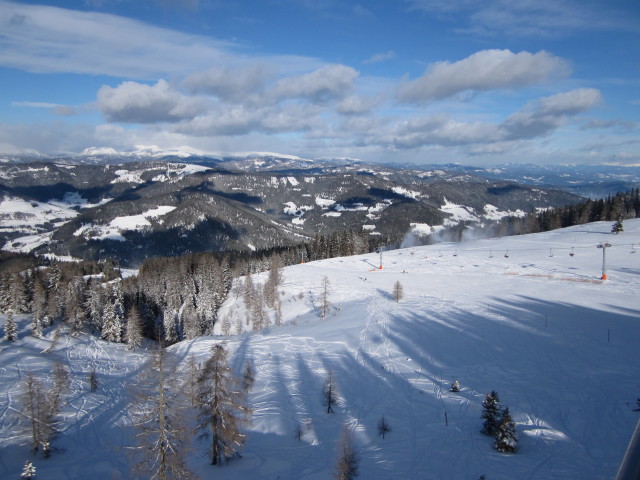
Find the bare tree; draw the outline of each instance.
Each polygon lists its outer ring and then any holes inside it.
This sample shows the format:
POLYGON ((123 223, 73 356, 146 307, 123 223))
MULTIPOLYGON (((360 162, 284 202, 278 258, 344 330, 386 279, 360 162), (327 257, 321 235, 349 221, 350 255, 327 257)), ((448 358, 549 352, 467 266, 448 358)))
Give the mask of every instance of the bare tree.
POLYGON ((382 416, 379 422, 377 427, 378 429, 378 434, 384 439, 385 439, 385 435, 391 431, 391 429, 389 425, 384 416, 382 416))
POLYGON ((399 281, 396 281, 393 286, 392 294, 394 301, 399 302, 404 296, 403 291, 403 287, 399 281))
POLYGON ((95 392, 98 388, 99 386, 99 382, 97 377, 97 373, 95 369, 95 367, 93 367, 90 371, 88 376, 88 380, 89 386, 91 392, 95 392))
POLYGON ((177 393, 171 389, 176 381, 169 372, 174 371, 172 362, 164 348, 160 347, 144 370, 138 389, 134 394, 135 402, 132 409, 134 425, 137 430, 136 441, 133 451, 139 459, 132 472, 142 478, 165 480, 174 479, 190 479, 195 477, 185 464, 185 455, 188 448, 187 429, 182 422, 178 404, 177 393))
POLYGON ((345 425, 342 432, 338 453, 338 459, 334 476, 334 480, 351 480, 358 476, 358 471, 359 461, 357 453, 353 444, 353 436, 349 427, 345 425))
POLYGON ((329 299, 330 287, 330 283, 328 277, 324 276, 322 280, 321 286, 320 301, 320 314, 321 318, 326 318, 326 317, 330 310, 331 306, 329 299))
POLYGON ((323 387, 322 398, 322 404, 327 407, 327 413, 334 413, 333 406, 337 404, 338 398, 338 392, 333 373, 331 370, 329 370, 323 387))
POLYGON ((218 344, 212 347, 212 356, 204 363, 199 379, 199 392, 198 401, 200 409, 200 422, 199 429, 211 432, 211 465, 219 465, 231 458, 239 455, 239 451, 244 443, 245 437, 239 430, 239 426, 242 421, 242 413, 247 414, 249 410, 243 403, 244 397, 240 383, 232 373, 227 361, 227 353, 222 344, 218 344))
POLYGON ((46 458, 51 454, 51 442, 57 432, 58 418, 65 392, 69 386, 69 378, 67 370, 61 362, 56 362, 53 367, 53 385, 49 388, 31 372, 28 372, 23 382, 22 403, 21 413, 28 420, 28 429, 31 440, 32 449, 34 452, 41 451, 46 458))
POLYGON ((32 372, 28 372, 23 381, 23 389, 21 403, 21 413, 28 421, 31 440, 32 451, 37 452, 45 435, 44 431, 46 426, 44 425, 46 405, 45 407, 45 393, 43 384, 32 372))

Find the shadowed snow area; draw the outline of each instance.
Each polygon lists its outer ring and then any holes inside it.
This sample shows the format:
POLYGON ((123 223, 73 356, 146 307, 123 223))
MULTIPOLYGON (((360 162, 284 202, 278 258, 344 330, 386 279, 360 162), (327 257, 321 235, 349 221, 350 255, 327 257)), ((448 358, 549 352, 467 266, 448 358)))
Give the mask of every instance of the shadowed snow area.
MULTIPOLYGON (((228 336, 204 337, 169 347, 185 365, 190 355, 204 363, 214 343, 226 340, 232 367, 239 375, 247 361, 253 361, 256 380, 248 399, 254 411, 242 457, 219 469, 208 464, 207 445, 194 438, 188 465, 203 478, 324 480, 332 476, 343 423, 353 430, 362 479, 478 479, 483 473, 487 479, 613 479, 640 413, 633 411, 640 392, 640 251, 632 253, 640 242, 640 220, 626 220, 624 233, 612 236, 609 221, 533 235, 409 248, 383 253, 381 270, 378 253, 285 267, 280 294, 284 325, 228 336), (492 448, 492 439, 482 435, 481 402, 488 391, 498 391, 502 406, 509 406, 520 438, 517 454, 501 454, 492 448), (334 414, 327 414, 320 400, 328 369, 333 372, 340 397, 334 414), (320 319, 321 284, 327 276, 332 313, 320 319), (613 244, 606 251, 608 281, 601 281, 603 240, 613 244), (391 428, 384 441, 377 433, 377 424, 383 415, 391 428), (391 292, 396 281, 402 284, 404 297, 396 303, 391 292), (453 393, 448 390, 454 379, 460 382, 461 392, 453 393), (303 426, 300 441, 295 438, 296 425, 303 426)), ((129 424, 126 386, 133 383, 148 350, 127 351, 123 345, 110 344, 84 334, 74 339, 65 336, 49 356, 40 354, 51 343, 53 332, 40 340, 28 337, 29 316, 19 316, 20 340, 0 343, 0 478, 17 478, 26 459, 33 459, 39 478, 98 479, 128 478, 129 461, 122 447, 131 444, 134 433, 129 424), (73 381, 62 434, 56 441, 57 450, 50 459, 33 458, 17 428, 20 381, 28 370, 46 376, 56 358, 67 363, 73 381), (103 385, 96 393, 89 393, 85 376, 94 367, 103 385)), ((231 294, 218 316, 229 319, 235 334, 237 322, 248 330, 242 300, 231 294)), ((267 272, 253 277, 255 283, 265 283, 267 272)))

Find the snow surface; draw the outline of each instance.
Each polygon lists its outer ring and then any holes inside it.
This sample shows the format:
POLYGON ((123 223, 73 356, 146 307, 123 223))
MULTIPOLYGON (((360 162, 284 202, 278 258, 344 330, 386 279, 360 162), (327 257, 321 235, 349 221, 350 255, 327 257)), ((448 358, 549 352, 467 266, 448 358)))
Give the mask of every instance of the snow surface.
MULTIPOLYGON (((633 411, 640 388, 640 253, 630 253, 640 242, 640 220, 625 220, 625 233, 612 236, 610 221, 532 235, 452 244, 448 243, 384 252, 379 270, 380 255, 370 254, 302 264, 286 268, 280 297, 285 325, 236 335, 235 328, 248 329, 243 298, 232 293, 220 311, 220 319, 231 319, 233 336, 204 337, 169 347, 185 363, 190 355, 203 362, 216 342, 226 341, 232 368, 238 373, 249 358, 255 363, 256 381, 248 400, 254 410, 242 458, 220 469, 209 465, 206 444, 194 440, 188 463, 202 478, 327 480, 333 473, 340 431, 345 423, 351 427, 360 459, 361 479, 477 479, 484 474, 488 480, 613 479, 640 414, 633 411), (493 449, 491 439, 481 434, 481 401, 490 390, 498 391, 503 406, 508 406, 518 426, 519 452, 503 455, 493 449), (326 414, 319 398, 328 368, 334 373, 341 400, 335 414, 326 414), (322 320, 317 309, 323 276, 329 278, 332 314, 322 320), (603 240, 613 243, 606 251, 609 281, 600 281, 603 240), (377 434, 377 424, 383 414, 392 430, 384 440, 377 434), (405 297, 396 304, 390 294, 396 280, 402 284, 405 297), (455 378, 462 385, 459 394, 447 391, 455 378), (300 443, 293 437, 297 423, 304 425, 300 443)), ((126 386, 133 384, 148 351, 129 352, 121 345, 109 344, 85 334, 73 338, 65 336, 49 356, 39 353, 51 344, 52 331, 41 341, 27 336, 28 316, 18 316, 20 340, 0 343, 0 478, 17 478, 26 459, 34 461, 39 478, 108 480, 128 477, 129 460, 123 449, 132 441, 126 386), (56 451, 49 460, 31 456, 17 427, 20 383, 27 371, 47 377, 53 360, 63 360, 71 371, 72 389, 56 451), (96 393, 88 392, 86 376, 95 367, 102 385, 96 393)), ((266 282, 267 273, 253 275, 254 283, 266 282)))
POLYGON ((125 239, 122 233, 128 231, 140 230, 145 228, 151 226, 150 218, 157 218, 166 214, 176 209, 176 206, 159 206, 141 214, 114 218, 108 225, 102 225, 86 224, 79 228, 74 233, 75 236, 82 236, 88 240, 103 240, 107 239, 120 241, 124 241, 125 239))

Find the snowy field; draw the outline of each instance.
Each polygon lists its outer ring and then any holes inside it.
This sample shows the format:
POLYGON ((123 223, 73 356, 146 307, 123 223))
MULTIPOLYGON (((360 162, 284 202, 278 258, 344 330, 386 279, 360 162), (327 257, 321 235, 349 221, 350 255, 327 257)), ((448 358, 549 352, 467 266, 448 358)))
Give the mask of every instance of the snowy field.
MULTIPOLYGON (((609 221, 533 235, 410 248, 383 253, 383 257, 373 254, 308 263, 285 268, 281 297, 284 326, 226 337, 205 337, 170 347, 184 362, 191 355, 204 362, 213 343, 226 339, 232 366, 238 373, 250 358, 255 365, 256 381, 249 398, 254 412, 242 458, 222 468, 208 466, 207 445, 194 441, 188 465, 203 478, 246 480, 324 480, 332 478, 341 426, 348 423, 354 434, 362 479, 478 479, 484 474, 487 480, 528 479, 613 479, 640 414, 634 411, 640 390, 640 251, 632 253, 640 242, 640 220, 627 220, 624 234, 612 235, 609 221), (492 448, 492 439, 481 434, 481 401, 490 390, 498 391, 503 406, 508 406, 517 424, 519 452, 503 455, 492 448), (334 414, 327 414, 320 401, 327 370, 333 370, 341 400, 334 414), (332 312, 322 320, 318 308, 323 276, 329 278, 332 312), (608 280, 600 282, 603 240, 613 245, 606 250, 608 280), (377 434, 377 424, 383 415, 392 429, 384 440, 377 434), (403 286, 404 298, 397 304, 390 293, 396 280, 403 286), (453 379, 460 381, 461 393, 448 392, 453 379), (297 424, 304 426, 300 442, 294 437, 297 424)), ((41 479, 128 479, 129 460, 123 449, 133 438, 127 406, 127 385, 133 384, 147 351, 136 352, 83 335, 75 339, 64 338, 49 356, 40 354, 51 342, 51 332, 41 341, 27 336, 28 316, 22 316, 20 341, 0 345, 0 478, 17 479, 25 460, 32 459, 41 479), (64 360, 72 373, 72 393, 64 410, 66 421, 51 458, 32 457, 16 424, 20 381, 28 370, 46 376, 54 359, 64 360), (102 385, 95 394, 88 391, 86 376, 95 367, 102 385)), ((243 314, 242 302, 232 294, 219 314, 231 320, 243 314)), ((255 283, 265 282, 266 273, 254 276, 255 283)))

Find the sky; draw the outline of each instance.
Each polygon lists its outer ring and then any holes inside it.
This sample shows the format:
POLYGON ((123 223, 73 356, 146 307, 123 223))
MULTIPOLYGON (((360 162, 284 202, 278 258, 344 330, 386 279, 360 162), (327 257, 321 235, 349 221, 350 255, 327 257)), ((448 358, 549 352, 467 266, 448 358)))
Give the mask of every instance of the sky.
POLYGON ((76 153, 96 146, 128 152, 147 146, 221 155, 245 152, 274 152, 311 158, 353 158, 371 163, 492 165, 507 163, 640 165, 640 2, 634 0, 429 0, 123 0, 0 1, 0 154, 35 152, 50 155, 76 153))

